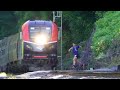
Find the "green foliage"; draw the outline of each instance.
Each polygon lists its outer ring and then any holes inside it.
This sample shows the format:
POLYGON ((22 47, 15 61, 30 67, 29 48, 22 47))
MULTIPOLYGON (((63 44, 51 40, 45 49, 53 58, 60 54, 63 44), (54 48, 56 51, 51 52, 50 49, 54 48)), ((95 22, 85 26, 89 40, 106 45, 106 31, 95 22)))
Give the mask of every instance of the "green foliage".
POLYGON ((100 18, 96 23, 96 33, 94 34, 93 41, 93 49, 96 56, 99 56, 100 53, 106 53, 106 50, 108 50, 108 48, 113 44, 111 43, 113 39, 120 36, 120 11, 109 11, 105 13, 103 18, 100 18))
POLYGON ((106 12, 107 11, 97 11, 95 12, 96 16, 95 14, 96 18, 96 20, 97 20, 103 17, 106 12))
POLYGON ((109 63, 108 67, 112 67, 115 66, 120 65, 120 56, 116 57, 113 57, 111 62, 109 63))
POLYGON ((18 32, 17 23, 17 19, 13 11, 0 11, 0 39, 3 39, 1 38, 6 37, 10 35, 14 34, 18 32))

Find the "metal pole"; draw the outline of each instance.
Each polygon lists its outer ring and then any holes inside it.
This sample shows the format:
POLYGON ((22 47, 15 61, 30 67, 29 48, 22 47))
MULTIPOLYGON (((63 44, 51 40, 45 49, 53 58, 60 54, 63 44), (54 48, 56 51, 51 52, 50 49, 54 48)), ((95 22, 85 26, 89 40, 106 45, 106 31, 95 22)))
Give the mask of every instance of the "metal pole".
POLYGON ((63 69, 63 65, 62 56, 62 11, 55 11, 57 12, 53 11, 53 22, 55 22, 56 18, 60 18, 61 20, 61 25, 59 29, 60 31, 61 43, 61 71, 63 69), (57 14, 56 15, 56 13, 57 13, 57 14))
POLYGON ((55 22, 55 11, 53 11, 53 22, 55 22))
POLYGON ((62 55, 62 10, 61 12, 61 70, 63 70, 63 66, 62 55))

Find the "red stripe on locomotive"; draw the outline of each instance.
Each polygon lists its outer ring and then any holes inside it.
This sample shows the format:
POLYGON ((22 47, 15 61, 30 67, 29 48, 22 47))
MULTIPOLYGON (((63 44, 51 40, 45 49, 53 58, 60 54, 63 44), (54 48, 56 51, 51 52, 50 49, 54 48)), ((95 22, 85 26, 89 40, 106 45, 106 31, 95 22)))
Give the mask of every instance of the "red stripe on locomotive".
POLYGON ((27 21, 27 22, 23 24, 22 29, 22 37, 24 41, 29 41, 30 40, 29 37, 29 21, 27 21))
POLYGON ((52 36, 51 41, 58 41, 58 28, 56 24, 54 23, 52 23, 52 36))

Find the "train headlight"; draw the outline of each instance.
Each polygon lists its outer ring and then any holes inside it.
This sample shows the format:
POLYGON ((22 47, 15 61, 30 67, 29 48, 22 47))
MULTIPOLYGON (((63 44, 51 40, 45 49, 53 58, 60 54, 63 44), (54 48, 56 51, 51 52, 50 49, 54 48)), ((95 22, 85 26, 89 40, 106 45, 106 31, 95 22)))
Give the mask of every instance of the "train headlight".
POLYGON ((25 44, 25 48, 31 50, 33 49, 31 45, 27 44, 25 44))
POLYGON ((44 45, 45 44, 46 44, 48 40, 47 41, 47 36, 43 34, 42 35, 36 36, 35 39, 35 43, 44 45))
POLYGON ((27 45, 25 46, 29 49, 32 49, 31 46, 27 45))

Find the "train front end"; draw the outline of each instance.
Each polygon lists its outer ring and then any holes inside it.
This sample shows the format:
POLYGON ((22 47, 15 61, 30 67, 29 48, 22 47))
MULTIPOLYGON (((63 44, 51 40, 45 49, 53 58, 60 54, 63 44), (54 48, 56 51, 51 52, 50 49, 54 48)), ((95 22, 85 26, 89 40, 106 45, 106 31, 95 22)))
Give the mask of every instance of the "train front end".
POLYGON ((57 60, 57 50, 58 34, 58 28, 56 24, 51 21, 37 20, 33 20, 35 21, 28 21, 23 24, 22 28, 22 32, 24 47, 23 52, 24 50, 23 57, 24 55, 24 60, 30 60, 39 59, 37 60, 44 59, 50 59, 50 61, 55 60, 53 61, 57 60))

